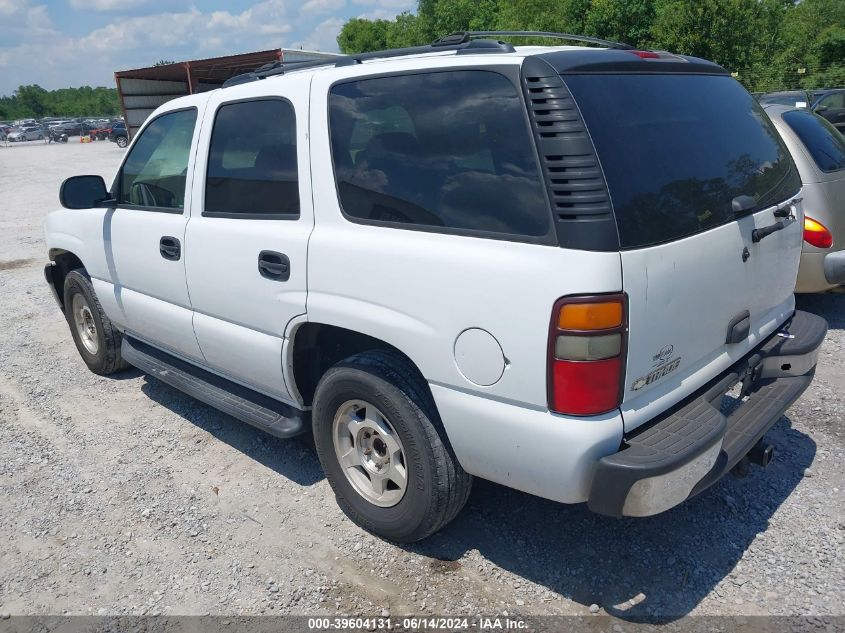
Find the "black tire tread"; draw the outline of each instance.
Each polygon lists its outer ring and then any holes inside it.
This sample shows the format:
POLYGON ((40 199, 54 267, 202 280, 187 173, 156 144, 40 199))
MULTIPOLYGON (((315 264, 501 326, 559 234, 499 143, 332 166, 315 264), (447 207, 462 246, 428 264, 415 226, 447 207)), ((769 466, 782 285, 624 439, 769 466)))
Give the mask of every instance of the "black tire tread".
POLYGON ((109 375, 126 369, 130 366, 121 356, 122 333, 116 329, 104 312, 91 283, 90 278, 84 268, 78 268, 68 272, 65 278, 64 290, 66 319, 70 327, 74 339, 79 350, 80 345, 77 339, 76 328, 69 310, 69 291, 72 285, 76 284, 86 291, 90 307, 97 311, 102 325, 101 329, 105 343, 103 347, 105 352, 97 362, 93 364, 85 361, 91 371, 99 375, 109 375))
MULTIPOLYGON (((337 371, 347 368, 363 370, 395 387, 421 420, 430 422, 421 426, 434 457, 435 471, 432 500, 424 522, 403 542, 413 542, 426 538, 452 521, 464 506, 470 494, 473 478, 460 467, 449 441, 428 386, 416 368, 402 355, 391 350, 372 350, 353 355, 334 365, 321 379, 321 383, 337 371)), ((367 528, 367 520, 339 498, 339 502, 346 513, 353 517, 358 524, 367 528)), ((317 393, 321 390, 318 384, 317 393)))

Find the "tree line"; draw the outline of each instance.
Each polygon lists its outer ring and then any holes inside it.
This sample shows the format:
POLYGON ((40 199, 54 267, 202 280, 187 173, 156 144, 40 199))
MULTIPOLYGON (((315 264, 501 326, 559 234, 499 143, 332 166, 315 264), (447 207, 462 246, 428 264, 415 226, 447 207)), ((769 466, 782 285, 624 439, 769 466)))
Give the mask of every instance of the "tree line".
MULTIPOLYGON (((564 32, 587 35, 628 43, 636 47, 667 51, 710 59, 730 70, 751 91, 845 86, 845 0, 419 0, 416 14, 405 12, 391 20, 354 18, 346 22, 337 39, 341 52, 352 53, 427 44, 451 32, 469 30, 524 30, 564 32)), ((512 40, 516 43, 550 43, 546 41, 512 40)))
POLYGON ((25 118, 38 118, 46 116, 112 116, 120 113, 120 106, 116 89, 112 88, 83 86, 78 88, 66 88, 49 91, 37 85, 20 86, 11 96, 0 97, 0 120, 9 120, 25 118))

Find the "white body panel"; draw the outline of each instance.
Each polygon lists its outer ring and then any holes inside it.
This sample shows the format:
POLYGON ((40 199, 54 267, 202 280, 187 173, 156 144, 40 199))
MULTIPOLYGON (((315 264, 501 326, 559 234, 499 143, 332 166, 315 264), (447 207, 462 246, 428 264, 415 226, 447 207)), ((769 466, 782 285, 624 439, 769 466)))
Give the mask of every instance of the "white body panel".
POLYGON ((624 401, 622 407, 626 430, 630 431, 676 403, 739 360, 784 322, 794 310, 793 290, 802 240, 801 212, 792 224, 754 244, 751 238, 752 230, 776 223, 772 208, 687 238, 654 247, 622 252, 624 286, 629 298, 629 338, 627 371, 624 401), (743 341, 729 345, 725 343, 730 321, 747 310, 750 314, 750 335, 743 341), (636 381, 664 363, 680 358, 678 368, 664 377, 637 390, 632 388, 636 381), (665 358, 654 358, 668 346, 674 351, 665 358), (749 258, 743 262, 743 248, 748 248, 749 258))
POLYGON ((185 275, 185 231, 187 220, 186 215, 118 208, 106 212, 103 232, 106 251, 116 302, 120 310, 118 323, 125 329, 157 345, 193 360, 203 360, 193 331, 191 307, 185 275), (182 245, 182 257, 176 261, 164 259, 159 253, 159 240, 164 236, 176 237, 182 245))
POLYGON ((618 451, 622 440, 623 424, 618 412, 590 418, 569 418, 548 412, 479 397, 473 394, 432 384, 431 389, 446 431, 462 466, 468 472, 500 484, 563 503, 578 503, 586 500, 589 492, 594 464, 600 458, 618 451))
MULTIPOLYGON (((548 332, 553 303, 563 295, 588 292, 619 292, 622 286, 619 254, 573 251, 550 246, 358 224, 347 220, 341 212, 335 186, 328 135, 327 98, 330 84, 338 78, 335 70, 315 73, 312 88, 311 126, 312 170, 316 224, 309 245, 308 321, 331 324, 362 332, 390 343, 413 359, 429 382, 475 393, 482 397, 522 404, 535 409, 547 409, 546 381, 548 332), (455 342, 460 334, 471 327, 486 330, 497 340, 508 365, 499 380, 490 386, 481 386, 464 377, 455 361, 455 342)), ((373 72, 364 68, 357 71, 362 74, 373 72)), ((343 76, 355 75, 346 69, 343 76)))
POLYGON ((213 370, 232 377, 264 393, 288 401, 292 400, 284 381, 282 354, 285 331, 290 320, 305 312, 308 238, 313 227, 308 134, 308 107, 310 75, 300 75, 284 82, 256 82, 213 93, 207 107, 206 124, 201 132, 192 198, 194 202, 186 237, 187 245, 186 270, 194 315, 194 329, 207 364, 213 370), (214 117, 218 108, 226 103, 256 97, 283 97, 292 103, 296 113, 297 162, 299 175, 300 218, 291 220, 203 217, 206 167, 214 117), (285 281, 270 280, 259 275, 258 256, 264 250, 281 252, 290 258, 290 278, 285 281))

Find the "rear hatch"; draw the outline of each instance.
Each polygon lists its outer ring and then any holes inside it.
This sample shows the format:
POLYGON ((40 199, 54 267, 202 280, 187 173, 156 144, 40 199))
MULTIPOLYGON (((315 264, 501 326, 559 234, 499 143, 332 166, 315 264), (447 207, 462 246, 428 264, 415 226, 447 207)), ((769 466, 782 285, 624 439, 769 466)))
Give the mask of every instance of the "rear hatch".
POLYGON ((605 176, 618 231, 623 273, 623 288, 629 298, 629 339, 622 409, 626 431, 638 427, 721 373, 779 327, 794 311, 793 291, 802 243, 801 203, 792 203, 800 192, 800 177, 781 139, 762 109, 740 84, 726 74, 667 72, 642 73, 607 72, 563 75, 586 124, 605 176), (772 226, 782 220, 786 226, 755 242, 752 231, 772 226), (783 214, 797 214, 795 222, 783 214))

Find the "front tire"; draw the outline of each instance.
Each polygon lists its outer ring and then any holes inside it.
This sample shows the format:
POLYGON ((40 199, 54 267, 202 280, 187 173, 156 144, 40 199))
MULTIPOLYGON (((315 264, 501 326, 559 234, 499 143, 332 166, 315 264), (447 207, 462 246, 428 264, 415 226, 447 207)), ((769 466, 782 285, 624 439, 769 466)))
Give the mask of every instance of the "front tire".
POLYGON ((427 385, 412 365, 398 353, 386 350, 376 350, 355 355, 335 365, 322 378, 317 387, 312 415, 314 438, 318 456, 340 507, 351 520, 368 531, 396 542, 409 543, 424 539, 450 522, 465 504, 471 489, 472 477, 461 468, 450 446, 427 385))
POLYGON ((122 336, 105 314, 95 294, 92 284, 82 268, 69 272, 65 278, 64 289, 64 299, 65 315, 75 343, 81 357, 92 372, 101 375, 108 375, 126 369, 129 365, 123 360, 120 352, 122 336))
POLYGON ((128 140, 126 137, 120 136, 116 138, 116 144, 121 148, 125 148, 128 144, 128 140))

